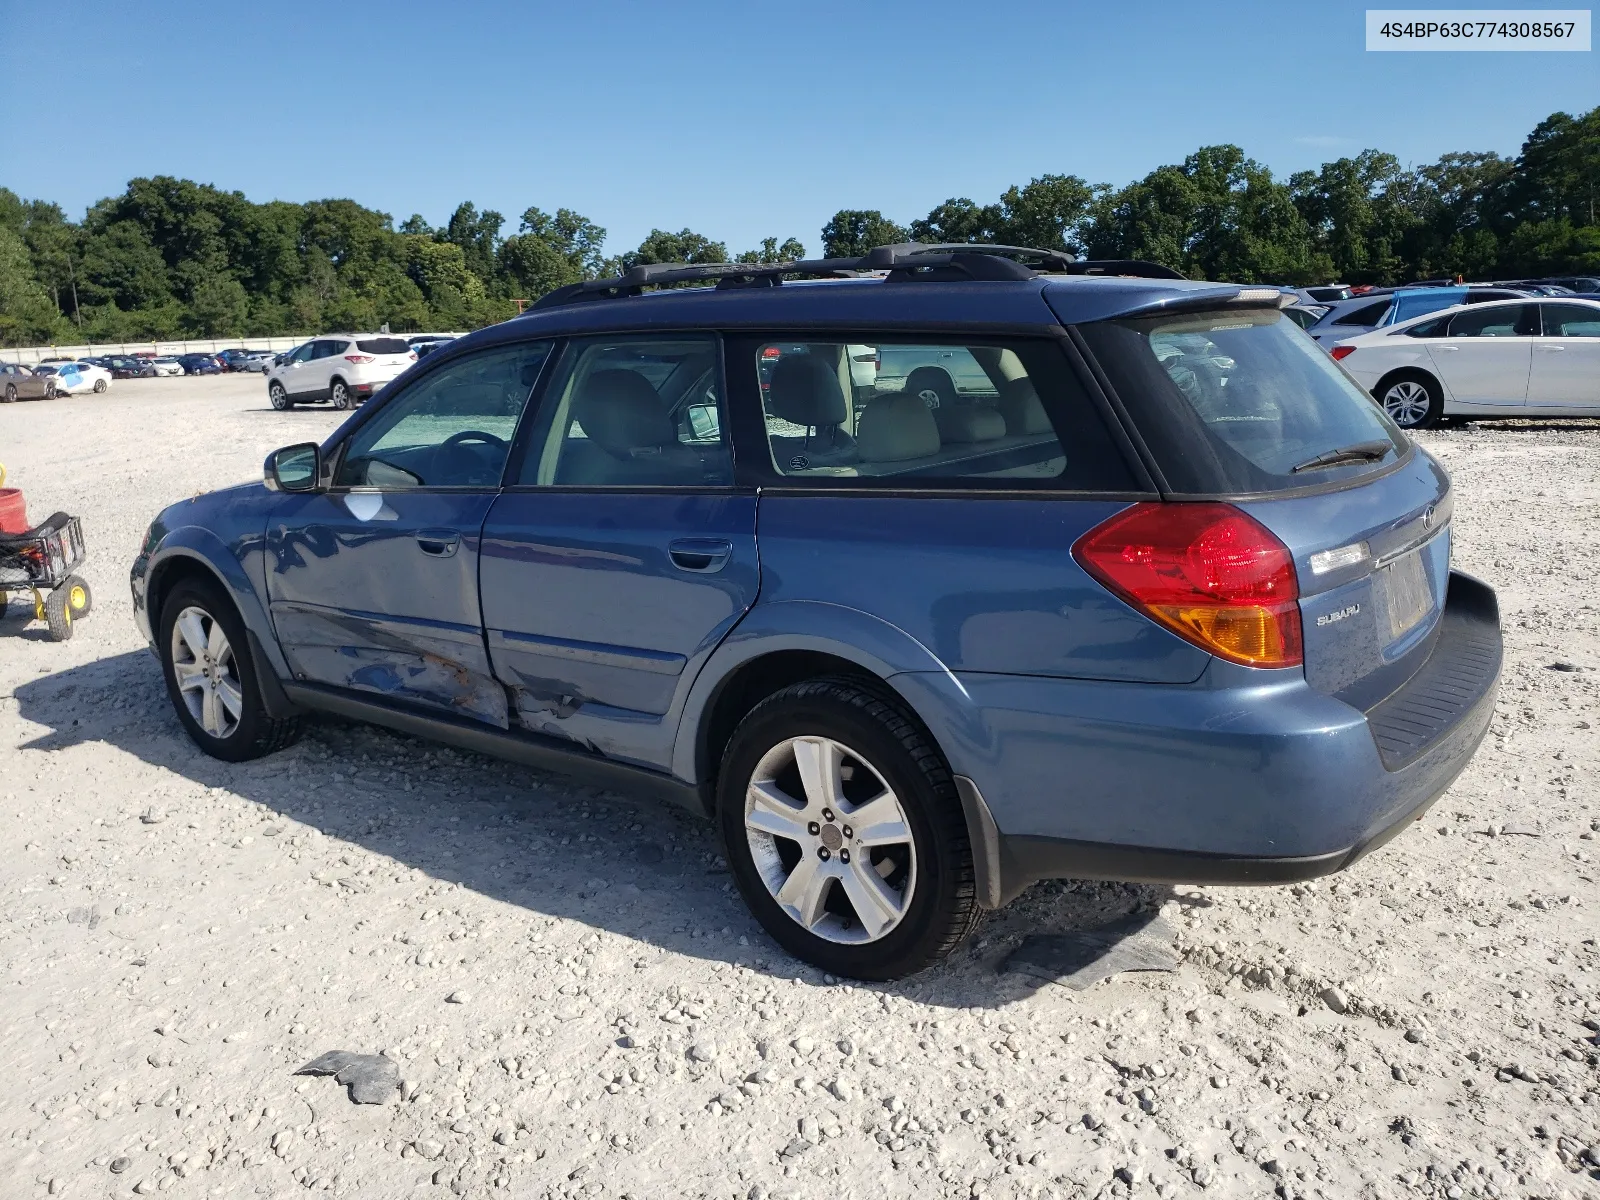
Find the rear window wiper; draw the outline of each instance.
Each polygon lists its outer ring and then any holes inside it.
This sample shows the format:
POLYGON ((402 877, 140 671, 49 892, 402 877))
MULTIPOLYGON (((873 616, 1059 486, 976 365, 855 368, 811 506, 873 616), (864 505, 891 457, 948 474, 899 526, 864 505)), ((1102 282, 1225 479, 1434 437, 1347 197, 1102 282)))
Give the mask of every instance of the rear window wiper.
POLYGON ((1393 443, 1386 439, 1359 443, 1322 453, 1291 467, 1291 473, 1320 468, 1355 461, 1379 461, 1394 449, 1393 443))

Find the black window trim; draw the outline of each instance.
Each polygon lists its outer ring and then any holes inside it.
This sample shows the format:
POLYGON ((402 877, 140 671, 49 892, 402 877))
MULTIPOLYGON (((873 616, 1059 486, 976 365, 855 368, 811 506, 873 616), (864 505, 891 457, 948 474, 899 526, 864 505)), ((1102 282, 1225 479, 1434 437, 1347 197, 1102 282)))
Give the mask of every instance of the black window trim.
MULTIPOLYGON (((796 323, 777 328, 725 330, 724 374, 734 376, 727 393, 735 449, 736 481, 743 489, 784 496, 977 498, 1134 501, 1155 499, 1160 493, 1123 426, 1071 342, 1068 330, 944 324, 907 327, 796 323), (952 344, 952 338, 963 344, 1012 344, 1020 340, 1053 346, 1064 356, 1066 370, 1076 378, 1137 486, 1131 490, 1068 489, 1041 478, 1035 486, 1020 487, 973 477, 968 484, 944 480, 920 485, 902 476, 882 476, 883 482, 806 478, 781 475, 772 464, 757 371, 729 372, 729 361, 737 355, 741 364, 765 343, 819 341, 841 344, 952 344)), ((1040 395, 1055 426, 1059 400, 1040 395)))
POLYGON ((711 495, 750 494, 756 489, 741 486, 740 457, 734 431, 733 406, 729 391, 725 341, 721 331, 704 328, 629 329, 614 331, 585 331, 556 337, 552 352, 545 360, 535 392, 521 422, 502 477, 501 492, 521 494, 632 494, 711 495), (549 388, 559 373, 557 369, 575 344, 602 340, 659 341, 691 337, 712 339, 722 407, 729 423, 726 440, 732 467, 732 484, 545 484, 518 482, 528 455, 534 452, 534 432, 543 428, 549 388))

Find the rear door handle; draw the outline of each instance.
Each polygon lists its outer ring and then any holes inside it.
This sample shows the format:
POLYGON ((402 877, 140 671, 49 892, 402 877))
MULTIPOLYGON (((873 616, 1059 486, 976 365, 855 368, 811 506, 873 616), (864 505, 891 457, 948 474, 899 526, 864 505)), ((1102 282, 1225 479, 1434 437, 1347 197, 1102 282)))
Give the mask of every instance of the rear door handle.
POLYGON ((1443 351, 1449 351, 1453 352, 1458 350, 1460 347, 1453 345, 1442 345, 1437 348, 1443 351))
POLYGON ((423 530, 416 534, 416 540, 421 550, 428 555, 441 558, 453 556, 459 547, 460 535, 455 530, 423 530))
POLYGON ((1564 351, 1566 347, 1562 345, 1547 345, 1541 345, 1540 348, 1548 352, 1560 352, 1564 351))
POLYGON ((732 543, 726 540, 689 538, 676 540, 670 544, 669 552, 674 565, 685 571, 712 573, 719 571, 725 566, 732 553, 732 543))

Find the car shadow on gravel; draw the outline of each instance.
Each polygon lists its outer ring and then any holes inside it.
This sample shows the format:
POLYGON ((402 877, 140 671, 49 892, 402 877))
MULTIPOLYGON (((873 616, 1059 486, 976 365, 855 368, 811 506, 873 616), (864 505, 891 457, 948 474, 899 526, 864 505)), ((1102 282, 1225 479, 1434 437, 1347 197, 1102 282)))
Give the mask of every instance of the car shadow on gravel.
MULTIPOLYGON (((50 752, 101 742, 201 786, 226 790, 288 819, 415 871, 531 912, 585 923, 641 942, 641 959, 655 950, 743 964, 778 978, 830 983, 832 979, 788 955, 768 939, 738 899, 710 824, 678 809, 363 725, 319 717, 296 746, 250 763, 229 764, 205 756, 187 739, 170 708, 158 666, 148 653, 135 650, 22 682, 13 692, 21 718, 46 730, 22 742, 18 751, 50 752)), ((1126 917, 1136 930, 1167 901, 1206 903, 1164 887, 1056 880, 1035 886, 1000 913, 990 914, 976 935, 943 964, 908 980, 876 987, 938 1006, 991 1009, 1054 985, 1034 974, 1000 970, 1026 936, 1089 930, 1126 917)), ((339 862, 339 847, 311 840, 288 869, 355 892, 371 886, 339 862)), ((172 807, 175 820, 205 821, 189 789, 189 799, 167 800, 156 794, 107 795, 101 817, 135 822, 147 808, 172 807)), ((277 827, 285 854, 297 830, 263 813, 263 829, 277 827)))

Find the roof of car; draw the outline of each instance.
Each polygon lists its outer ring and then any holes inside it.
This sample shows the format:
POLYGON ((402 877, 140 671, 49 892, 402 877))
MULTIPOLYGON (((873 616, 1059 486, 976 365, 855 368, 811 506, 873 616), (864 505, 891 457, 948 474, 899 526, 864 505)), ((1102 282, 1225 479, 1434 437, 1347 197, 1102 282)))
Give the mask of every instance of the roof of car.
POLYGON ((1240 293, 1239 285, 1176 280, 1091 276, 1060 277, 1045 275, 1022 281, 900 282, 874 278, 788 282, 776 287, 722 289, 714 287, 678 288, 627 297, 534 310, 458 340, 463 347, 542 334, 556 335, 633 331, 707 329, 792 330, 846 325, 871 328, 1058 329, 1063 322, 1080 323, 1139 312, 1157 311, 1174 301, 1211 293, 1221 302, 1240 293))

